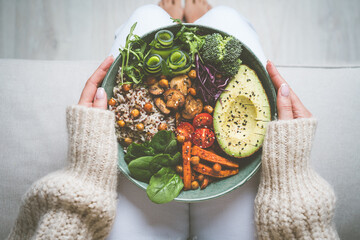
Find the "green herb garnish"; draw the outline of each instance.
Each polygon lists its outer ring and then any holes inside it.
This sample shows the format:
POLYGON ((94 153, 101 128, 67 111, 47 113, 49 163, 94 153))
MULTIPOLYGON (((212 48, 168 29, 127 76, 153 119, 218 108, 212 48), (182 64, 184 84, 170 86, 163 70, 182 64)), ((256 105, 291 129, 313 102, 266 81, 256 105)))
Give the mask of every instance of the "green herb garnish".
POLYGON ((174 23, 175 22, 181 25, 182 26, 180 30, 177 33, 174 40, 178 40, 186 45, 189 51, 189 56, 190 54, 192 59, 193 63, 195 59, 195 54, 199 54, 199 51, 202 47, 205 41, 205 36, 202 36, 197 34, 198 28, 196 27, 188 27, 182 23, 179 19, 172 19, 174 23))
POLYGON ((145 51, 147 46, 146 42, 142 40, 139 36, 133 33, 136 26, 138 22, 135 22, 130 29, 130 33, 127 35, 126 40, 125 46, 123 49, 119 48, 122 59, 121 70, 120 74, 121 84, 130 83, 129 81, 125 82, 124 74, 133 82, 137 84, 141 82, 144 75, 143 68, 143 63, 146 56, 145 51))

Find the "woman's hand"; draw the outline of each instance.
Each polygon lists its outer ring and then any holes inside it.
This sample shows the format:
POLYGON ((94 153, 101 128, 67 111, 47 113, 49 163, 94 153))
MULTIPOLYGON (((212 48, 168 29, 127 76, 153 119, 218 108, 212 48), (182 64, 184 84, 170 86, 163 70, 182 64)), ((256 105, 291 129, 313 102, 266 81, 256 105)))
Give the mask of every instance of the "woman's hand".
POLYGON ((282 77, 279 73, 276 68, 272 62, 268 60, 266 68, 275 87, 277 91, 277 100, 278 116, 279 120, 288 120, 300 118, 309 118, 313 116, 305 107, 300 100, 282 77))
POLYGON ((107 97, 106 93, 104 89, 100 87, 98 87, 101 83, 110 67, 114 60, 113 56, 108 56, 103 62, 88 80, 85 85, 85 86, 80 97, 79 103, 77 104, 88 107, 93 107, 103 109, 107 109, 107 97))

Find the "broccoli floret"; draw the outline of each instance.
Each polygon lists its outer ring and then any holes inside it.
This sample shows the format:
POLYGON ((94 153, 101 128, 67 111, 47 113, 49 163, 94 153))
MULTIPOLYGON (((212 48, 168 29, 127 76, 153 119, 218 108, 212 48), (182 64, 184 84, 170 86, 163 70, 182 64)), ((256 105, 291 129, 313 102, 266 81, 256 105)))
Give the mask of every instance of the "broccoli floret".
POLYGON ((230 36, 226 38, 226 44, 224 50, 224 56, 223 61, 230 62, 236 62, 240 57, 242 50, 242 45, 240 41, 232 36, 230 36))
POLYGON ((212 65, 218 65, 223 57, 223 53, 221 46, 222 46, 223 38, 220 34, 216 33, 209 35, 206 36, 205 41, 201 49, 201 58, 207 63, 211 64, 212 65))
POLYGON ((238 72, 241 62, 240 57, 242 49, 240 41, 232 36, 224 37, 218 33, 214 33, 206 36, 204 45, 201 50, 201 57, 204 62, 212 65, 216 67, 227 76, 234 76, 238 72))
POLYGON ((241 62, 240 57, 242 50, 242 46, 241 42, 237 39, 231 36, 230 36, 226 38, 227 42, 225 46, 224 53, 224 57, 221 64, 220 68, 222 72, 229 76, 234 76, 239 70, 241 62))
POLYGON ((229 77, 233 76, 237 74, 240 68, 242 62, 239 58, 234 61, 223 61, 220 67, 220 71, 224 73, 225 76, 229 76, 229 77))

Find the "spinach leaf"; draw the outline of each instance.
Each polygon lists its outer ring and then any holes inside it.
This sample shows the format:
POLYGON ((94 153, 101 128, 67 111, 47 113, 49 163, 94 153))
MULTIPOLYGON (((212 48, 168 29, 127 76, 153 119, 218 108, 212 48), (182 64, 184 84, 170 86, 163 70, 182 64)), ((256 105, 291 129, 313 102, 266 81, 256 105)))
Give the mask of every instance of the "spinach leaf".
POLYGON ((152 160, 150 165, 150 169, 154 174, 158 172, 162 167, 167 167, 171 165, 172 161, 172 159, 170 155, 168 154, 157 154, 152 160))
POLYGON ((181 158, 181 154, 182 153, 178 152, 173 156, 172 156, 169 154, 158 154, 155 156, 154 157, 151 162, 150 167, 151 172, 155 173, 159 171, 162 167, 171 167, 176 165, 180 163, 181 158))
POLYGON ((181 160, 182 160, 182 156, 180 152, 175 153, 172 157, 171 161, 171 165, 174 166, 180 164, 181 160))
POLYGON ((146 156, 154 156, 155 154, 154 150, 149 144, 149 142, 146 142, 141 144, 133 143, 128 147, 127 152, 124 158, 127 163, 128 163, 135 159, 139 157, 146 156))
POLYGON ((133 143, 128 147, 127 152, 125 156, 125 160, 128 164, 128 168, 132 177, 140 181, 148 183, 147 192, 150 200, 156 203, 165 203, 171 201, 178 196, 183 187, 183 183, 180 177, 172 168, 181 162, 181 154, 178 150, 177 143, 174 132, 163 130, 156 133, 150 142, 146 142, 141 144, 133 143))
POLYGON ((171 131, 162 130, 162 131, 157 132, 153 137, 150 143, 150 145, 155 151, 156 152, 161 153, 165 152, 165 151, 169 145, 171 145, 168 151, 173 151, 174 148, 173 145, 172 141, 175 140, 175 144, 176 142, 175 134, 171 131))
POLYGON ((151 201, 158 204, 170 202, 171 201, 178 196, 183 187, 183 183, 179 175, 178 176, 172 168, 164 167, 151 177, 150 182, 148 186, 146 191, 148 196, 151 201))
POLYGON ((176 139, 172 139, 168 144, 165 149, 164 152, 166 153, 173 154, 178 151, 177 141, 176 139))
POLYGON ((129 163, 128 168, 130 172, 132 177, 140 181, 148 183, 150 179, 153 174, 154 173, 150 171, 151 162, 154 157, 152 156, 143 156, 145 157, 141 157, 134 160, 129 163))

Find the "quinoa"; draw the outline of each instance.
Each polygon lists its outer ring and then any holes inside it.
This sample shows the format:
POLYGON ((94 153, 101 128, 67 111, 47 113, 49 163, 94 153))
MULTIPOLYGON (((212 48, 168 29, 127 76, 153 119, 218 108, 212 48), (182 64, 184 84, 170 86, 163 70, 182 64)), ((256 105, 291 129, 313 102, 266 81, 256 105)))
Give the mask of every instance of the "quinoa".
POLYGON ((125 127, 121 127, 116 124, 116 135, 119 142, 126 148, 124 141, 125 138, 131 138, 133 142, 140 143, 151 140, 151 139, 158 131, 158 126, 162 123, 166 123, 168 127, 167 130, 175 131, 175 118, 172 116, 166 116, 160 112, 155 105, 153 100, 147 88, 137 85, 133 86, 128 92, 122 90, 121 86, 114 87, 113 91, 116 102, 115 106, 109 106, 110 110, 115 112, 116 122, 122 119, 125 123, 125 127), (146 112, 144 109, 144 105, 149 102, 153 105, 151 112, 146 112), (139 116, 135 118, 131 115, 131 111, 135 109, 139 110, 139 116), (135 128, 138 123, 144 124, 144 130, 140 131, 135 128))

